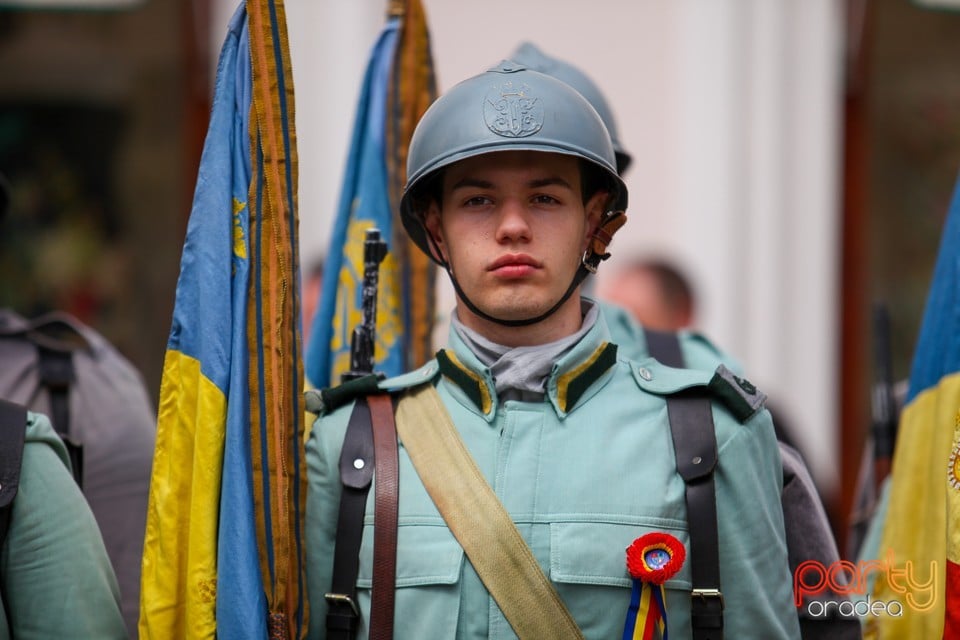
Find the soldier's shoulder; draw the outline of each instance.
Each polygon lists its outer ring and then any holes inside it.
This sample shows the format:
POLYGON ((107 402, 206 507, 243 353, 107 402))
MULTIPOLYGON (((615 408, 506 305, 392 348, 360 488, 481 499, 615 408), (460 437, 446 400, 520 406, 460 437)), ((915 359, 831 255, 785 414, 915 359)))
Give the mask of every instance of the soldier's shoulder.
POLYGON ((312 389, 305 392, 306 407, 308 411, 321 416, 328 415, 352 403, 363 396, 386 392, 392 394, 396 394, 423 384, 431 383, 438 374, 439 368, 435 360, 431 360, 419 368, 400 375, 388 378, 375 374, 371 374, 330 387, 321 389, 312 389))
POLYGON ((698 392, 721 404, 741 423, 747 421, 764 408, 766 395, 748 380, 736 374, 723 364, 719 364, 714 370, 668 367, 651 357, 641 361, 629 362, 633 377, 639 387, 650 393, 666 397, 679 395, 685 392, 698 392))
POLYGON ((735 373, 741 373, 743 369, 742 365, 732 356, 723 350, 705 334, 691 330, 681 330, 678 335, 684 355, 688 367, 713 370, 722 363, 726 368, 735 373))

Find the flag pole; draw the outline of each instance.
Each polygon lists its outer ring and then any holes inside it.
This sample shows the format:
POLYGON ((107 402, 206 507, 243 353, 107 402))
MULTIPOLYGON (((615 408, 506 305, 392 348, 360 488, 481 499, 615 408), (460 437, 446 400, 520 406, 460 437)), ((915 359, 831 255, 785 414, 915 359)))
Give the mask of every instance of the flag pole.
POLYGON ((395 17, 403 17, 405 13, 405 4, 404 0, 388 0, 387 19, 395 17))

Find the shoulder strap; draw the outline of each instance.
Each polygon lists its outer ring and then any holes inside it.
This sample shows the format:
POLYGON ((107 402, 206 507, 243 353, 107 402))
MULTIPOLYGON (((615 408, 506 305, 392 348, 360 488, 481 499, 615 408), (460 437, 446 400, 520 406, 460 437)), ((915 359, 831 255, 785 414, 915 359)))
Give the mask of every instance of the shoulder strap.
POLYGON ((25 435, 27 412, 24 407, 0 399, 0 548, 3 545, 9 525, 12 503, 18 490, 20 472, 25 435))
POLYGON ((326 624, 329 638, 333 640, 351 640, 355 635, 359 612, 356 602, 356 584, 359 567, 359 556, 366 502, 371 480, 375 476, 373 584, 371 594, 370 640, 391 640, 393 636, 399 481, 398 449, 392 402, 388 394, 372 394, 357 400, 349 421, 340 460, 340 469, 342 488, 335 543, 333 573, 330 593, 324 594, 328 604, 326 624))
MULTIPOLYGON (((720 640, 723 636, 723 601, 720 586, 719 553, 714 471, 717 461, 716 437, 709 397, 697 390, 690 390, 667 397, 668 415, 679 473, 684 480, 690 538, 691 576, 693 587, 691 594, 691 621, 694 640, 720 640)), ((645 329, 649 354, 667 366, 682 367, 684 362, 677 334, 645 329)))
POLYGON ((39 357, 39 373, 40 381, 48 391, 51 405, 51 421, 67 448, 75 481, 82 489, 83 465, 83 456, 82 445, 70 434, 69 390, 75 379, 72 351, 51 348, 39 343, 35 343, 39 357))
MULTIPOLYGON (((25 435, 27 412, 22 406, 0 399, 0 549, 4 545, 10 522, 13 501, 18 489, 25 435)), ((10 619, 10 613, 7 609, 7 604, 3 594, 3 582, 0 578, 0 602, 3 606, 7 621, 10 619)))
POLYGON ((339 463, 340 474, 342 487, 335 542, 331 591, 324 596, 328 605, 326 620, 327 636, 330 640, 353 640, 359 613, 356 602, 356 583, 359 567, 359 555, 366 500, 374 470, 374 451, 370 411, 366 398, 361 398, 356 401, 348 423, 339 463))
POLYGON ((64 312, 52 312, 27 321, 17 316, 15 321, 0 327, 0 337, 27 341, 35 347, 38 356, 37 365, 39 381, 47 391, 50 399, 50 421, 67 448, 75 481, 82 489, 83 465, 82 445, 75 437, 71 437, 69 403, 69 390, 75 380, 73 352, 81 348, 89 348, 89 341, 83 334, 79 321, 64 312))
POLYGON ((430 385, 425 385, 400 398, 397 409, 397 432, 421 480, 449 528, 464 550, 473 566, 520 640, 547 638, 554 640, 582 639, 583 635, 551 583, 545 575, 508 514, 488 484, 464 445, 435 389, 430 385))
POLYGON ((645 327, 643 329, 647 345, 648 354, 663 364, 671 367, 680 368, 685 367, 685 361, 682 352, 679 339, 676 333, 649 329, 645 327))

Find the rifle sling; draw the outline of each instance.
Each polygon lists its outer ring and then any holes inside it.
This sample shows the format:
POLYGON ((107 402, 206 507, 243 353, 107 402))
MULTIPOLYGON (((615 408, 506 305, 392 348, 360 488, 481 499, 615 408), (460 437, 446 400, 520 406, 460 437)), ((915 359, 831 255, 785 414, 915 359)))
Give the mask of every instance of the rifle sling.
POLYGON ((398 434, 421 480, 449 528, 464 550, 482 581, 521 640, 548 638, 552 640, 583 639, 582 634, 551 583, 545 575, 508 514, 492 490, 464 445, 435 389, 430 385, 425 385, 400 398, 396 418, 398 434))
MULTIPOLYGON (((679 473, 685 482, 685 496, 688 518, 692 588, 691 601, 691 622, 694 640, 721 640, 723 636, 723 601, 720 586, 719 553, 714 472, 717 461, 716 437, 709 397, 696 390, 689 390, 667 397, 668 415, 679 473)), ((683 368, 684 362, 677 334, 645 329, 648 352, 664 365, 683 368)))
POLYGON ((369 640, 392 640, 393 636, 398 518, 398 447, 393 405, 388 394, 368 395, 368 400, 372 419, 375 454, 375 498, 373 568, 369 640))

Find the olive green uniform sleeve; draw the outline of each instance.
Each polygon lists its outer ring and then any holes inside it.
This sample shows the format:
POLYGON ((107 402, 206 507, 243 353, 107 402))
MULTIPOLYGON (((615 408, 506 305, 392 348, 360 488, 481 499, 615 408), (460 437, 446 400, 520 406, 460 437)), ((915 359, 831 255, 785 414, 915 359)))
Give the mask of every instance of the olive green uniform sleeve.
POLYGON ((117 583, 93 515, 69 471, 65 448, 54 432, 46 416, 30 413, 28 423, 18 493, 13 502, 9 530, 0 554, 0 575, 3 581, 3 599, 9 619, 0 610, 0 640, 50 640, 56 638, 78 638, 104 640, 128 637, 121 614, 117 583))

